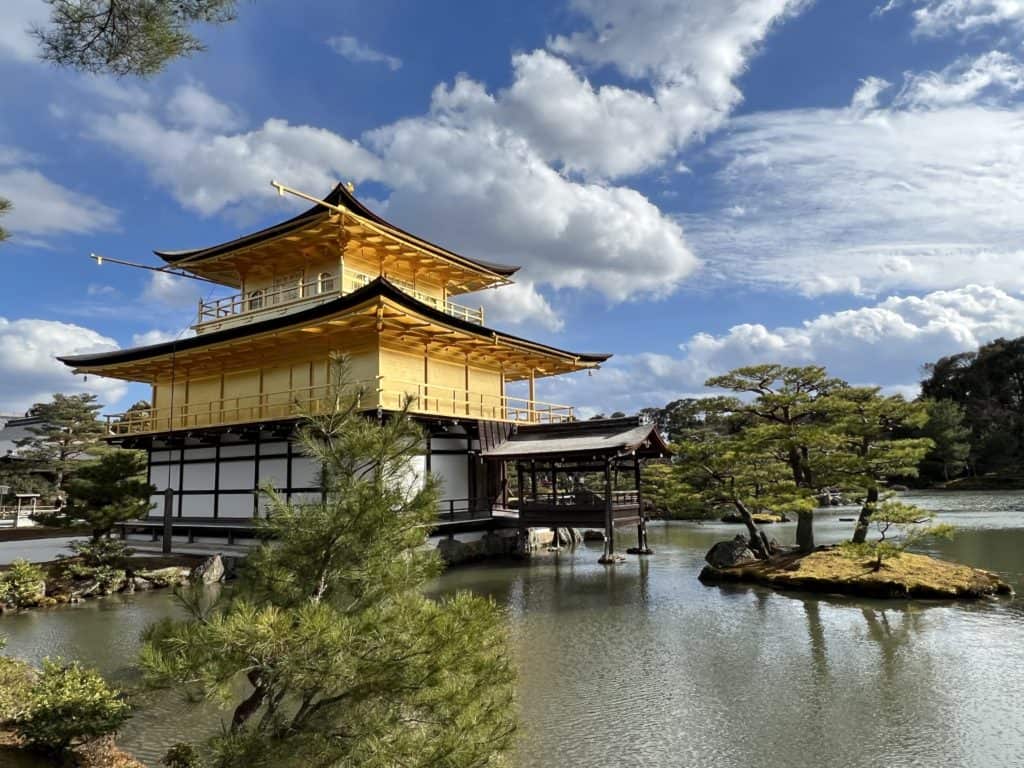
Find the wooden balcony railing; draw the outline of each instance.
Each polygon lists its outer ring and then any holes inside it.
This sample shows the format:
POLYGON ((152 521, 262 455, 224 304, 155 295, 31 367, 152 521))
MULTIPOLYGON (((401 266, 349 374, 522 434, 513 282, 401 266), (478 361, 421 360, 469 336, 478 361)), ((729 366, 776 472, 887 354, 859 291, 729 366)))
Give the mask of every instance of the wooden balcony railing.
MULTIPOLYGON (((189 403, 167 407, 107 415, 109 435, 120 436, 288 419, 305 412, 318 413, 330 408, 333 402, 330 388, 325 385, 295 390, 229 397, 202 403, 189 403)), ((365 410, 400 410, 408 398, 412 399, 410 410, 414 413, 522 423, 548 423, 574 420, 572 406, 553 404, 504 395, 484 393, 380 377, 365 381, 355 383, 362 391, 359 406, 365 410)))
MULTIPOLYGON (((207 301, 199 300, 195 331, 202 332, 218 329, 243 322, 287 313, 296 309, 316 305, 355 291, 371 282, 376 276, 345 268, 340 277, 334 273, 325 273, 316 279, 265 289, 257 289, 207 301)), ((389 276, 389 281, 406 293, 420 301, 457 318, 480 325, 484 323, 484 311, 482 307, 475 309, 418 290, 411 284, 389 276)))

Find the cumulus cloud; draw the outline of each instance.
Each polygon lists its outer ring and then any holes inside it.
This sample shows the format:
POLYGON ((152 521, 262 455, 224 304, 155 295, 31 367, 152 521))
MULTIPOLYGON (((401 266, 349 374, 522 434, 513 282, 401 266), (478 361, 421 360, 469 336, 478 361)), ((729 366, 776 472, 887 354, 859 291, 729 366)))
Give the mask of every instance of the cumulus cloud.
POLYGON ((961 288, 915 296, 892 296, 871 305, 821 315, 792 326, 769 327, 758 323, 739 324, 720 335, 697 333, 681 344, 679 355, 647 354, 617 356, 591 377, 577 376, 545 382, 539 396, 558 402, 575 403, 591 412, 620 410, 631 413, 645 406, 659 406, 678 397, 710 394, 702 385, 707 378, 739 366, 766 363, 797 365, 823 364, 834 374, 856 384, 880 385, 891 391, 915 395, 923 364, 943 356, 971 349, 999 337, 1014 337, 1024 334, 1024 298, 997 288, 970 285, 961 288))
POLYGON ((881 78, 875 77, 868 77, 862 79, 851 100, 851 109, 857 112, 864 112, 877 108, 879 104, 879 98, 882 93, 891 87, 891 83, 881 78))
POLYGON ((143 291, 142 298, 144 303, 156 303, 169 308, 195 308, 199 299, 204 295, 203 283, 162 272, 152 272, 149 281, 143 291))
POLYGON ((114 403, 124 395, 127 386, 123 382, 90 376, 86 382, 81 376, 73 376, 68 368, 56 360, 56 355, 86 354, 118 349, 117 342, 88 328, 68 323, 29 318, 12 320, 0 317, 0 356, 4 361, 4 374, 0 379, 0 412, 13 413, 25 412, 33 403, 49 400, 54 392, 72 393, 87 392, 98 395, 100 402, 106 404, 114 403))
POLYGON ((364 42, 350 35, 331 36, 327 41, 328 46, 337 54, 354 63, 384 63, 390 70, 395 71, 401 68, 403 62, 400 58, 380 52, 364 42))
POLYGON ((177 87, 166 105, 166 112, 171 122, 180 125, 202 129, 223 130, 234 130, 242 125, 242 119, 232 108, 213 97, 201 86, 194 83, 188 83, 177 87))
POLYGON ((153 329, 145 332, 133 334, 132 339, 132 346, 149 346, 191 337, 196 334, 192 329, 188 329, 181 331, 168 331, 157 329, 153 329))
POLYGON ((561 331, 564 326, 564 321, 551 305, 546 297, 539 292, 532 281, 523 281, 484 292, 472 298, 479 298, 485 311, 486 325, 499 328, 509 325, 534 325, 552 331, 561 331))
POLYGON ((276 205, 276 197, 268 181, 277 178, 310 190, 328 190, 340 179, 359 181, 378 174, 379 161, 356 142, 345 139, 328 130, 304 125, 293 125, 282 119, 270 119, 254 130, 234 133, 212 130, 210 125, 170 126, 149 112, 131 111, 92 117, 87 135, 112 145, 143 162, 154 181, 167 188, 184 207, 205 216, 228 211, 264 210, 276 205))

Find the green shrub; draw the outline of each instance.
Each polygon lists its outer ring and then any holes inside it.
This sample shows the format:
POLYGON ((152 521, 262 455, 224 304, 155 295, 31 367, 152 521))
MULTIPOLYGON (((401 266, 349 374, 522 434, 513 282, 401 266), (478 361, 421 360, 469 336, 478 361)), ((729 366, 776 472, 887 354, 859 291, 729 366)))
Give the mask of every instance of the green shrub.
MULTIPOLYGON (((33 673, 31 668, 27 663, 0 655, 0 725, 5 724, 17 716, 27 699, 33 680, 33 673)), ((0 637, 0 650, 4 647, 7 639, 0 637)))
POLYGON ((198 752, 193 745, 182 743, 178 743, 169 748, 162 759, 161 764, 170 768, 202 768, 203 764, 198 752))
POLYGON ((120 565, 124 560, 132 555, 133 551, 122 540, 106 537, 72 541, 68 546, 77 556, 81 558, 85 565, 93 567, 120 565))
POLYGON ((117 690, 111 688, 97 672, 83 667, 77 662, 65 663, 60 660, 45 659, 23 709, 14 720, 14 730, 28 745, 56 754, 65 753, 69 747, 116 731, 130 716, 130 707, 117 690))
POLYGON ((0 602, 18 608, 22 608, 37 605, 40 599, 45 594, 45 575, 41 568, 23 559, 19 559, 12 562, 8 570, 0 574, 0 602))

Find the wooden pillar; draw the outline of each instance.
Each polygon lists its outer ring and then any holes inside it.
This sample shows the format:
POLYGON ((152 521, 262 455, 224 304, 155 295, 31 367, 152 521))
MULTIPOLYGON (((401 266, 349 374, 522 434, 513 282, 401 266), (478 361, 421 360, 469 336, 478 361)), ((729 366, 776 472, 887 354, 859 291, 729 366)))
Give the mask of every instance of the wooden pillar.
POLYGON ((611 460, 606 457, 604 469, 605 503, 605 536, 604 553, 598 561, 602 564, 614 564, 618 561, 615 553, 613 508, 612 503, 612 489, 611 460))
POLYGON ((517 471, 518 491, 517 489, 518 501, 517 505, 521 518, 525 500, 524 469, 522 462, 517 462, 517 471))
POLYGON ((164 491, 163 522, 163 527, 162 550, 163 554, 170 554, 172 551, 172 531, 174 491, 169 487, 164 491))
POLYGON ((535 371, 532 367, 530 370, 528 386, 528 421, 533 422, 537 420, 535 413, 535 371))
POLYGON ((537 485, 536 462, 531 459, 531 494, 533 499, 536 500, 537 498, 537 485))
POLYGON ((557 507, 558 503, 557 474, 557 467, 555 462, 551 462, 551 473, 550 471, 552 487, 552 504, 557 507))
POLYGON ((649 547, 647 537, 646 518, 643 501, 641 477, 641 464, 638 456, 634 455, 634 472, 635 488, 638 508, 638 512, 640 519, 637 526, 638 537, 637 538, 637 547, 627 550, 628 554, 647 555, 654 554, 649 547))

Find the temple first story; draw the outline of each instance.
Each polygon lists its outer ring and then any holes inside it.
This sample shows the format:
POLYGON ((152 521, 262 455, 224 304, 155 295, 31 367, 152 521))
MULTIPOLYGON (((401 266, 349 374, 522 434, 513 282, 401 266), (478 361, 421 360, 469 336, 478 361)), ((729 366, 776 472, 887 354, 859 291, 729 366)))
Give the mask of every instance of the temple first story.
MULTIPOLYGON (((173 491, 173 514, 176 519, 243 521, 266 516, 267 499, 261 491, 269 485, 291 503, 320 501, 319 468, 313 460, 301 454, 291 439, 295 421, 286 421, 131 438, 120 441, 124 446, 147 451, 149 458, 148 480, 156 491, 151 500, 150 516, 162 516, 165 489, 173 491)), ((442 421, 421 419, 425 437, 422 452, 413 465, 420 478, 429 472, 440 481, 442 501, 438 513, 458 516, 488 511, 501 494, 500 478, 482 458, 478 424, 442 421)))

